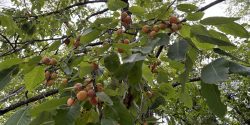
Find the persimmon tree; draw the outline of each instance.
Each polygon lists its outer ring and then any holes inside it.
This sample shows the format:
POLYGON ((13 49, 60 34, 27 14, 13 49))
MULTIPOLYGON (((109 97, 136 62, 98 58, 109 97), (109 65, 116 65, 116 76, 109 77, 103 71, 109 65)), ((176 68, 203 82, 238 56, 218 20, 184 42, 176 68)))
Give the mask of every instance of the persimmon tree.
POLYGON ((203 17, 205 10, 225 0, 216 0, 206 5, 199 7, 194 3, 174 0, 170 1, 156 0, 74 0, 34 0, 26 1, 12 0, 14 8, 1 8, 0 21, 0 88, 2 92, 0 115, 1 120, 7 125, 38 125, 42 124, 57 125, 74 125, 97 124, 105 125, 162 124, 218 124, 227 123, 250 124, 249 109, 250 56, 249 49, 249 32, 246 27, 250 24, 241 25, 238 21, 241 17, 203 17))

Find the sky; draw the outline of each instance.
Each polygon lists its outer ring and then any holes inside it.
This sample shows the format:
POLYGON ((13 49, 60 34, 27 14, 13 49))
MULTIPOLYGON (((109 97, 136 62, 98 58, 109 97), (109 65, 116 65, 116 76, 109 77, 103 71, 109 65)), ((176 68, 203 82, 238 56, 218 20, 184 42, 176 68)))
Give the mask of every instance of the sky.
MULTIPOLYGON (((224 2, 218 4, 214 6, 212 6, 212 7, 207 9, 207 10, 204 11, 205 13, 204 17, 219 16, 226 16, 226 13, 225 13, 227 6, 224 2)), ((204 6, 214 1, 215 0, 205 0, 205 4, 201 5, 204 6)))

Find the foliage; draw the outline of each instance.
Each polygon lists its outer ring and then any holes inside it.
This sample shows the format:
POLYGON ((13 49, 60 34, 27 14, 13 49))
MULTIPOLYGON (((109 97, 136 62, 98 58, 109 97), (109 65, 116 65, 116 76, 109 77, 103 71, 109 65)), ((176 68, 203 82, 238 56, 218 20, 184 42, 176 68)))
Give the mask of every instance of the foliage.
MULTIPOLYGON (((57 1, 51 0, 34 0, 26 1, 12 0, 15 9, 3 8, 0 15, 0 88, 6 96, 1 97, 0 123, 22 125, 36 125, 40 124, 71 125, 94 124, 109 125, 156 124, 160 123, 177 124, 250 124, 249 109, 250 55, 249 50, 250 44, 249 40, 250 34, 248 29, 243 25, 237 22, 241 17, 203 17, 206 7, 200 7, 196 4, 183 1, 143 0, 135 0, 129 3, 125 0, 103 0, 83 1, 61 0, 57 1), (24 91, 16 89, 21 87, 26 87, 24 91), (97 5, 101 7, 93 7, 97 5)), ((217 4, 224 0, 216 0, 217 4)))

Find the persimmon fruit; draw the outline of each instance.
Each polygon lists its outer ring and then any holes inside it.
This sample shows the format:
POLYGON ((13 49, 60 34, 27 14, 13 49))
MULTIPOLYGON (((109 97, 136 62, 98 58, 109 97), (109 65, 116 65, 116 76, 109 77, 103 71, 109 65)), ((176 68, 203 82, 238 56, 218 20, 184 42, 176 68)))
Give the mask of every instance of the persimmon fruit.
POLYGON ((71 106, 75 104, 75 99, 74 99, 71 97, 72 98, 68 98, 67 102, 67 106, 71 106))
POLYGON ((43 64, 49 65, 50 63, 50 58, 46 57, 43 57, 41 61, 43 64))
POLYGON ((65 78, 62 80, 62 84, 65 85, 68 83, 68 79, 66 78, 65 78))
POLYGON ((57 64, 57 60, 54 58, 51 59, 49 64, 52 65, 56 65, 57 64))
POLYGON ((154 25, 152 29, 153 31, 158 32, 159 32, 160 29, 158 25, 154 25))
POLYGON ((50 79, 51 74, 50 71, 46 71, 45 74, 45 78, 46 80, 50 79))
POLYGON ((50 78, 53 79, 57 78, 57 73, 53 72, 52 74, 51 72, 50 78))
POLYGON ((117 35, 122 35, 123 33, 123 29, 119 28, 116 32, 117 35))
POLYGON ((48 86, 52 86, 54 84, 54 80, 47 80, 46 85, 48 86))
POLYGON ((94 70, 94 71, 98 69, 99 68, 98 64, 97 64, 94 62, 92 62, 91 65, 92 70, 94 70))
POLYGON ((175 16, 171 16, 169 19, 170 24, 175 24, 179 23, 179 19, 175 16))
POLYGON ((127 24, 130 24, 131 22, 132 21, 130 16, 126 16, 128 17, 124 18, 123 22, 127 24))
POLYGON ((89 99, 90 104, 95 105, 99 104, 98 103, 98 97, 93 97, 89 99))
POLYGON ((82 89, 82 84, 80 83, 76 83, 74 86, 75 91, 81 91, 82 89))
POLYGON ((160 23, 159 26, 159 28, 163 30, 167 28, 167 25, 164 23, 160 23))
POLYGON ((121 17, 123 19, 124 19, 128 16, 127 12, 122 12, 121 17))
POLYGON ((84 101, 87 97, 87 92, 84 90, 80 91, 79 91, 76 96, 77 98, 77 100, 82 101, 84 101))
POLYGON ((178 25, 176 24, 172 24, 171 26, 171 30, 174 32, 176 32, 178 29, 178 25))
POLYGON ((130 42, 130 40, 128 39, 124 39, 123 42, 125 44, 129 44, 130 42))
POLYGON ((89 97, 94 97, 95 95, 95 91, 93 89, 89 89, 91 90, 88 90, 87 95, 89 97))
POLYGON ((150 30, 150 26, 146 25, 145 24, 142 28, 142 32, 144 33, 148 33, 150 30))
POLYGON ((155 32, 157 31, 152 31, 149 33, 149 37, 154 38, 157 33, 155 32))

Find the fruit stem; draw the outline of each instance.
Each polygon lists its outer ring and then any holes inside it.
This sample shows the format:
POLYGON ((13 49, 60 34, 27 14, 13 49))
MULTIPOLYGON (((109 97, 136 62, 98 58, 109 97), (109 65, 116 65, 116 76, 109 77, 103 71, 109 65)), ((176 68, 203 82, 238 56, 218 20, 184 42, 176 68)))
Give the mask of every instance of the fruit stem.
POLYGON ((70 91, 74 89, 74 87, 66 87, 68 88, 64 88, 63 91, 70 91))

